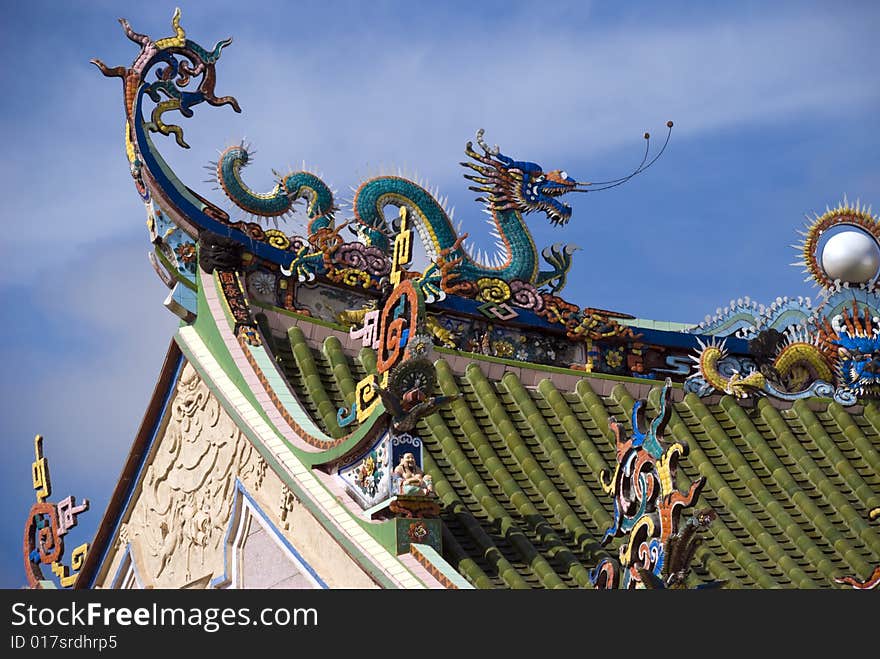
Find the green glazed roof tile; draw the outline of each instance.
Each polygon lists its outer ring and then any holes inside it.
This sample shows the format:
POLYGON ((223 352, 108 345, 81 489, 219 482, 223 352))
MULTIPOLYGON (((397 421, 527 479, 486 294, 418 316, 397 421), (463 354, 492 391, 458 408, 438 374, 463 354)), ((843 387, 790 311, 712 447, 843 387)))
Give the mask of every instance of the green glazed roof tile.
MULTIPOLYGON (((529 388, 511 371, 493 381, 476 363, 456 374, 443 358, 436 363, 439 392, 465 395, 420 421, 415 430, 424 440, 424 467, 432 476, 442 507, 444 558, 477 588, 537 588, 590 587, 589 574, 602 555, 616 555, 620 537, 602 549, 599 542, 612 520, 613 502, 601 487, 600 472, 612 472, 616 463, 614 437, 607 424, 612 416, 629 426, 633 383, 581 380, 569 391, 561 390, 548 378, 529 388)), ((692 394, 678 395, 666 431, 666 441, 684 441, 691 450, 679 463, 677 485, 682 490, 702 475, 707 482, 694 508, 712 507, 719 515, 706 532, 689 579, 690 586, 721 579, 734 588, 834 588, 834 578, 849 575, 865 578, 880 561, 880 526, 868 520, 868 510, 880 505, 880 409, 873 401, 857 413, 830 402, 814 410, 803 400, 782 411, 763 399, 747 407, 729 396, 709 405, 692 394)), ((364 347, 357 356, 346 352, 334 336, 314 345, 296 328, 285 337, 273 337, 271 348, 289 384, 318 427, 337 437, 336 408, 352 405, 356 381, 375 370, 375 354, 364 347)), ((657 413, 658 386, 648 395, 648 414, 657 413)))

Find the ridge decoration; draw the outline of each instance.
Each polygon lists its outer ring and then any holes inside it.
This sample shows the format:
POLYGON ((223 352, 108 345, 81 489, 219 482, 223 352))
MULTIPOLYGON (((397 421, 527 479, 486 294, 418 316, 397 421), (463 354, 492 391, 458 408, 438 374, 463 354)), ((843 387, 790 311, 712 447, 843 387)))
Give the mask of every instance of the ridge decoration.
MULTIPOLYGON (((241 282, 260 302, 305 315, 316 313, 303 299, 317 290, 349 291, 352 301, 381 297, 392 273, 393 243, 401 228, 384 216, 389 206, 408 210, 413 240, 419 238, 429 261, 417 279, 425 304, 440 305, 448 295, 475 303, 468 313, 481 314, 491 323, 540 322, 575 345, 590 341, 633 342, 638 336, 620 321, 632 316, 569 303, 557 296, 566 284, 576 246, 558 242, 539 249, 524 218, 531 214, 543 214, 554 227, 567 226, 573 211, 561 198, 577 192, 594 192, 616 187, 649 168, 666 149, 672 126, 661 149, 649 160, 649 134, 641 164, 627 175, 607 181, 580 182, 561 169, 548 170, 534 162, 516 159, 485 143, 483 129, 466 146, 465 175, 488 216, 499 244, 497 256, 478 255, 445 208, 444 202, 424 186, 401 176, 378 176, 363 182, 354 194, 351 217, 342 218, 333 190, 318 174, 304 169, 283 173, 273 170, 275 185, 265 193, 252 189, 245 180, 246 169, 253 166, 255 151, 244 141, 227 148, 208 167, 211 180, 231 204, 227 210, 199 195, 176 177, 153 143, 155 135, 172 136, 179 147, 190 148, 181 125, 171 120, 175 113, 191 119, 200 104, 242 110, 235 96, 218 96, 216 64, 233 39, 222 39, 207 49, 187 37, 178 8, 172 18, 172 35, 157 40, 136 32, 126 20, 120 20, 125 35, 140 48, 131 66, 109 67, 97 58, 92 60, 105 76, 122 79, 125 114, 125 148, 134 184, 145 205, 153 250, 149 255, 152 266, 171 291, 164 304, 186 322, 194 321, 197 310, 196 251, 204 233, 235 241, 243 248, 241 282), (299 233, 286 225, 301 204, 306 222, 299 233)), ((428 332, 446 347, 455 347, 449 328, 428 321, 428 332)), ((512 350, 505 341, 497 341, 501 354, 512 350)), ((330 319, 345 310, 335 307, 330 319)))
POLYGON ((89 502, 86 498, 77 506, 74 496, 69 496, 56 503, 46 501, 52 493, 48 461, 43 454, 43 437, 37 434, 34 441, 35 460, 32 464, 32 481, 37 501, 32 505, 25 525, 23 546, 25 571, 29 587, 33 589, 55 588, 55 583, 42 573, 42 566, 48 566, 62 588, 71 588, 75 583, 89 550, 89 543, 80 544, 71 552, 70 565, 64 564, 64 537, 78 522, 78 515, 89 510, 89 502))
MULTIPOLYGON (((622 425, 612 418, 609 425, 616 438, 617 463, 612 477, 603 471, 600 475, 601 486, 606 493, 614 496, 614 514, 612 526, 606 530, 601 544, 606 547, 615 537, 625 537, 619 548, 619 558, 604 557, 590 574, 593 585, 601 589, 666 588, 685 588, 701 534, 717 515, 710 509, 700 510, 681 523, 682 511, 695 503, 705 483, 705 476, 692 482, 686 492, 680 492, 675 486, 678 461, 688 453, 687 443, 680 441, 669 444, 662 439, 671 414, 671 380, 667 380, 659 396, 660 408, 656 417, 647 422, 645 414, 646 400, 634 402, 631 415, 633 436, 628 439, 622 425)), ((700 586, 720 586, 720 582, 700 586)))
POLYGON ((856 404, 860 398, 876 398, 880 393, 880 291, 877 284, 880 273, 880 220, 867 208, 845 202, 809 222, 800 244, 796 245, 804 271, 821 289, 819 305, 814 306, 810 298, 778 298, 768 307, 757 305, 748 298, 738 300, 690 330, 693 334, 703 334, 706 340, 697 338, 699 348, 693 356, 694 371, 685 383, 685 389, 701 396, 717 391, 741 398, 765 395, 788 401, 810 397, 828 397, 845 406, 856 404), (748 340, 749 357, 729 355, 725 343, 732 336, 748 340))

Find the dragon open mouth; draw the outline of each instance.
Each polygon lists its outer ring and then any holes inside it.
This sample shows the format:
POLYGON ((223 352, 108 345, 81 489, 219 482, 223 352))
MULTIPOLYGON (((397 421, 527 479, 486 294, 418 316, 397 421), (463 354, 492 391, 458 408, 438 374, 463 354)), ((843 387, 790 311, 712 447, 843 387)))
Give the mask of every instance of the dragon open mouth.
POLYGON ((574 183, 569 184, 565 183, 549 183, 541 187, 540 194, 544 199, 538 203, 538 208, 546 213, 552 225, 557 226, 565 225, 570 219, 573 211, 569 205, 558 199, 560 197, 573 189, 574 183))
POLYGON ((572 211, 570 206, 562 202, 557 202, 553 203, 543 204, 541 209, 546 213, 552 225, 557 226, 563 226, 568 223, 571 217, 572 211))

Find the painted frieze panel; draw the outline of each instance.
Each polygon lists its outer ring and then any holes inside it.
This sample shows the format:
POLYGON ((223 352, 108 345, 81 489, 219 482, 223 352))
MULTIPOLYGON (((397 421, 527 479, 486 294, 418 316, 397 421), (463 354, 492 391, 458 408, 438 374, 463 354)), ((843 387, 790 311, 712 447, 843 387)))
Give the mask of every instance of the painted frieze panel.
POLYGON ((368 509, 388 500, 391 495, 392 471, 391 454, 391 436, 386 432, 371 446, 369 450, 352 462, 338 469, 337 475, 344 483, 347 491, 352 495, 362 508, 368 509))
POLYGON ((296 285, 295 302, 297 308, 307 310, 312 317, 329 322, 350 325, 354 324, 356 319, 352 317, 352 312, 372 308, 375 303, 375 298, 359 293, 355 290, 318 283, 304 283, 296 285))

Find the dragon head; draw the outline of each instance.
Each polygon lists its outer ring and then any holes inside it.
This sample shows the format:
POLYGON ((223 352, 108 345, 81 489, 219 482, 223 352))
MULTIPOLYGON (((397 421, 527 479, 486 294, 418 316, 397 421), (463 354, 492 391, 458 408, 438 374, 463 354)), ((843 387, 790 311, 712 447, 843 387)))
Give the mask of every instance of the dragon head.
POLYGON ((871 336, 851 336, 845 329, 840 332, 839 337, 834 343, 838 348, 838 365, 841 382, 851 389, 856 390, 861 394, 870 393, 880 394, 880 338, 876 334, 871 336))
POLYGON ((473 169, 477 174, 465 174, 466 178, 479 184, 468 188, 488 195, 477 199, 486 203, 492 211, 514 210, 524 213, 543 211, 554 225, 565 225, 571 217, 571 208, 557 198, 576 189, 578 182, 562 170, 545 171, 536 162, 516 161, 501 153, 497 146, 490 148, 483 140, 483 130, 479 129, 476 137, 483 154, 474 151, 472 142, 467 143, 465 151, 475 162, 461 162, 463 166, 473 169))
POLYGON ((607 181, 578 182, 562 170, 545 171, 536 163, 525 161, 516 161, 501 153, 498 146, 489 147, 483 139, 484 129, 477 130, 476 140, 483 153, 474 150, 472 142, 466 144, 466 154, 475 162, 461 162, 463 166, 474 170, 477 174, 466 174, 465 178, 480 184, 468 187, 473 191, 487 193, 487 197, 478 197, 493 211, 513 210, 523 213, 543 211, 554 225, 565 225, 571 217, 571 208, 557 198, 569 192, 594 192, 617 187, 649 168, 663 153, 670 138, 673 122, 669 120, 666 124, 668 131, 665 142, 658 152, 649 161, 650 133, 643 133, 646 144, 644 156, 638 167, 627 175, 607 181))
POLYGON ((861 311, 855 303, 852 310, 847 309, 831 318, 829 323, 827 318, 819 326, 819 345, 829 362, 836 363, 838 380, 840 385, 860 395, 880 396, 880 324, 869 308, 861 311))

